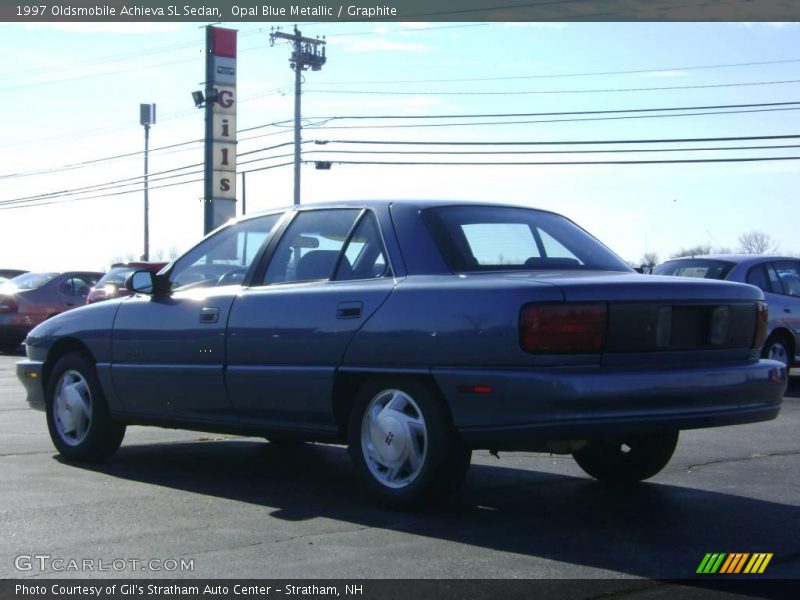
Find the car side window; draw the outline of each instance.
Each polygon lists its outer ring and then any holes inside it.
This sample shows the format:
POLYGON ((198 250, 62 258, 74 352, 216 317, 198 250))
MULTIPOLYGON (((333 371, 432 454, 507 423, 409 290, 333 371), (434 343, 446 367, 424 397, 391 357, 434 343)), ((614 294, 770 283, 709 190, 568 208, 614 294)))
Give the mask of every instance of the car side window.
POLYGON ((778 261, 773 263, 773 267, 776 273, 784 294, 795 297, 800 297, 800 263, 793 261, 778 261))
POLYGON ((357 209, 325 209, 299 212, 284 233, 271 257, 263 282, 269 284, 330 279, 338 265, 339 272, 351 267, 347 256, 341 256, 343 247, 361 211, 357 209))
POLYGON ((61 295, 70 296, 75 296, 74 289, 74 278, 71 277, 59 284, 58 290, 61 295))
POLYGON ((747 272, 746 283, 759 287, 764 292, 773 292, 764 264, 760 264, 753 267, 747 272))
POLYGON ((367 211, 363 216, 350 238, 344 251, 344 257, 341 261, 334 277, 336 281, 370 279, 382 277, 390 273, 377 222, 373 214, 367 211))
POLYGON ((279 214, 272 214, 239 222, 223 229, 205 240, 178 259, 170 272, 170 279, 173 290, 187 289, 197 287, 210 287, 241 284, 247 271, 261 248, 266 244, 280 216, 279 214))

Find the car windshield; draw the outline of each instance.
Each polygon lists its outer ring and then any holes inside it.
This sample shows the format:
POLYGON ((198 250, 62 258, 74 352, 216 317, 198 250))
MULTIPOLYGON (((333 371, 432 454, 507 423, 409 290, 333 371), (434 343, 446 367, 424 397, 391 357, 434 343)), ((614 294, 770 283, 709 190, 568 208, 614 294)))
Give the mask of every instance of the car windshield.
POLYGON ((422 213, 448 265, 455 272, 492 270, 532 270, 551 269, 632 271, 628 265, 592 236, 564 217, 553 213, 529 209, 481 206, 459 206, 428 209, 422 213))
POLYGON ((18 276, 8 281, 5 285, 14 287, 18 290, 31 290, 39 288, 57 276, 59 273, 51 272, 47 272, 43 273, 26 273, 18 276))
POLYGON ((266 244, 273 229, 281 214, 270 214, 232 224, 205 239, 175 262, 169 275, 173 290, 224 285, 241 284, 245 273, 255 259, 260 249, 266 244))
POLYGON ((712 279, 725 279, 735 263, 726 261, 711 259, 691 259, 680 259, 663 263, 653 268, 652 274, 712 279))

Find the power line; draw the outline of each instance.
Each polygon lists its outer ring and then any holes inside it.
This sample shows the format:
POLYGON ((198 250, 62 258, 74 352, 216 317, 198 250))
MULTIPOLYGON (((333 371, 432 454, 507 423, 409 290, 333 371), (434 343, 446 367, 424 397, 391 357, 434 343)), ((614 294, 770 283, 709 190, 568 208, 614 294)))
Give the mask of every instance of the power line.
POLYGON ((339 81, 330 84, 343 85, 367 85, 372 84, 391 85, 415 83, 446 83, 492 81, 546 79, 635 74, 642 74, 675 71, 706 70, 710 69, 731 68, 793 63, 800 62, 800 58, 790 59, 704 65, 620 70, 579 72, 575 73, 545 74, 512 76, 469 78, 447 78, 403 80, 339 81))
POLYGON ((372 119, 401 120, 416 119, 458 118, 489 118, 510 117, 560 116, 648 112, 658 112, 692 110, 705 110, 743 108, 766 107, 793 105, 799 105, 800 101, 714 105, 684 106, 679 107, 633 108, 606 110, 594 110, 547 112, 486 113, 472 113, 412 115, 343 115, 320 117, 309 117, 310 120, 327 120, 350 119, 355 120, 372 119))
POLYGON ((323 145, 330 143, 353 144, 402 145, 450 145, 454 146, 469 145, 502 146, 547 145, 582 145, 605 144, 635 144, 670 143, 721 142, 790 139, 800 139, 800 134, 791 134, 789 135, 720 137, 692 138, 633 139, 611 140, 585 140, 529 141, 463 141, 391 140, 342 140, 338 139, 326 140, 314 140, 314 144, 323 145))
MULTIPOLYGON (((30 201, 45 198, 61 197, 75 195, 88 192, 95 192, 140 185, 143 181, 142 175, 80 187, 4 200, 0 200, 0 205, 30 201)), ((150 181, 160 181, 202 173, 202 169, 185 173, 176 172, 203 166, 203 163, 196 163, 150 174, 150 181)), ((289 142, 238 154, 237 157, 246 156, 294 144, 289 142)), ((277 158, 283 158, 288 155, 272 155, 274 156, 263 157, 247 161, 238 161, 240 165, 249 164, 277 158)))
MULTIPOLYGON (((653 160, 626 160, 604 161, 547 161, 525 162, 493 162, 461 161, 457 162, 429 161, 424 162, 416 161, 330 161, 336 164, 404 166, 549 166, 572 165, 634 165, 657 164, 700 163, 758 162, 788 160, 800 160, 800 156, 787 156, 785 157, 753 157, 731 158, 687 159, 653 160)), ((308 164, 317 161, 303 161, 308 164)))
POLYGON ((676 118, 699 116, 726 115, 800 110, 800 106, 791 107, 720 111, 707 111, 665 114, 644 114, 598 117, 570 118, 503 121, 460 122, 444 123, 405 124, 385 125, 332 125, 307 126, 308 129, 326 130, 343 129, 409 129, 443 127, 458 127, 496 125, 509 125, 578 122, 641 119, 676 118))
POLYGON ((371 154, 378 155, 382 154, 399 155, 519 155, 542 154, 548 155, 553 154, 598 154, 631 153, 687 152, 760 150, 773 150, 795 148, 800 148, 800 144, 789 144, 787 145, 755 146, 738 146, 687 148, 658 148, 583 150, 519 150, 487 151, 483 150, 467 151, 444 151, 436 150, 432 151, 416 150, 371 150, 367 151, 357 150, 312 150, 303 152, 303 154, 371 154))
MULTIPOLYGON (((409 128, 484 125, 499 124, 520 124, 545 122, 584 121, 589 119, 574 119, 535 121, 513 121, 470 123, 448 123, 425 125, 376 125, 363 127, 345 126, 328 126, 325 122, 336 120, 419 120, 485 118, 504 118, 552 116, 611 115, 630 113, 645 113, 674 112, 696 110, 722 111, 728 109, 770 107, 791 107, 800 106, 800 101, 785 102, 669 107, 547 112, 487 113, 452 114, 402 115, 343 115, 320 117, 310 117, 305 121, 319 121, 323 124, 305 123, 304 129, 354 129, 409 128)), ((85 160, 44 169, 0 175, 0 179, 4 179, 48 174, 85 167, 104 162, 126 158, 139 157, 144 151, 137 151, 85 160)), ((152 153, 173 149, 203 142, 203 140, 199 138, 150 149, 152 153)), ((291 123, 291 118, 237 130, 239 134, 291 123)), ((266 137, 292 133, 288 130, 240 138, 240 142, 266 137)), ((720 112, 696 113, 682 116, 694 116, 700 114, 738 114, 757 111, 730 111, 720 112)), ((281 144, 270 148, 276 148, 287 144, 281 144)), ((658 117, 671 115, 654 115, 658 117)))
POLYGON ((536 90, 514 91, 459 91, 455 92, 441 91, 395 91, 373 90, 344 90, 317 88, 306 90, 307 93, 353 94, 364 95, 424 95, 447 96, 476 95, 496 96, 509 95, 565 94, 578 93, 606 93, 652 91, 722 88, 775 85, 800 83, 800 79, 783 80, 752 82, 741 82, 721 84, 702 84, 679 86, 668 86, 628 88, 581 89, 563 90, 536 90))
MULTIPOLYGON (((9 210, 17 208, 24 208, 48 205, 87 200, 119 196, 134 193, 141 193, 138 188, 133 190, 123 191, 78 198, 70 198, 58 200, 47 200, 40 202, 31 202, 28 204, 20 204, 7 206, 0 202, 0 210, 9 210)), ((160 189, 195 183, 203 181, 203 178, 193 180, 160 185, 161 186, 151 186, 151 189, 160 189)), ((288 162, 255 169, 252 171, 260 171, 287 166, 294 164, 293 162, 288 162)))

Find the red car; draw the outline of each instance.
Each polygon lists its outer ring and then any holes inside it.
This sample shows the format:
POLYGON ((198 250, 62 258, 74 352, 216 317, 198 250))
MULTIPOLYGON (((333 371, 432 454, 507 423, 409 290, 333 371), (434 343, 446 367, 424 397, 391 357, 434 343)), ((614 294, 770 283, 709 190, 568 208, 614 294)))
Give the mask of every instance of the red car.
POLYGON ((154 272, 158 272, 169 263, 163 262, 131 262, 127 263, 114 263, 109 270, 97 283, 90 292, 87 299, 87 304, 129 295, 125 287, 125 280, 134 270, 146 270, 154 272))
POLYGON ((13 278, 0 286, 0 349, 8 350, 17 347, 33 327, 53 316, 72 308, 85 305, 90 289, 104 274, 96 272, 70 271, 68 272, 29 272, 13 278))

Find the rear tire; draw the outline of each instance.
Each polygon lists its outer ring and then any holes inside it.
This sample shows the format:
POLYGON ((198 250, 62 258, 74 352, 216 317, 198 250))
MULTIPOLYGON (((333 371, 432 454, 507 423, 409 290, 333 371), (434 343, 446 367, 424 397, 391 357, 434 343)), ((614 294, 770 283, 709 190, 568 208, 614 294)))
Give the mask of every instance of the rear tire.
POLYGON ((471 451, 462 444, 444 404, 436 392, 419 382, 411 380, 381 380, 366 383, 359 392, 351 412, 348 432, 350 453, 358 475, 369 492, 384 504, 397 508, 412 509, 439 502, 450 496, 462 483, 470 463, 471 451))
POLYGON ((96 372, 95 365, 81 353, 70 353, 58 360, 47 383, 46 396, 46 414, 48 427, 53 444, 64 458, 73 461, 97 462, 107 459, 120 447, 126 429, 125 425, 112 421, 96 372))
POLYGON ((650 478, 662 470, 669 462, 677 445, 679 431, 588 441, 586 445, 573 453, 574 460, 586 473, 600 481, 616 483, 626 483, 635 482, 650 478))
POLYGON ((771 335, 765 343, 762 350, 761 357, 768 359, 775 360, 784 364, 787 369, 791 368, 792 360, 792 352, 791 347, 786 338, 779 333, 771 335))

